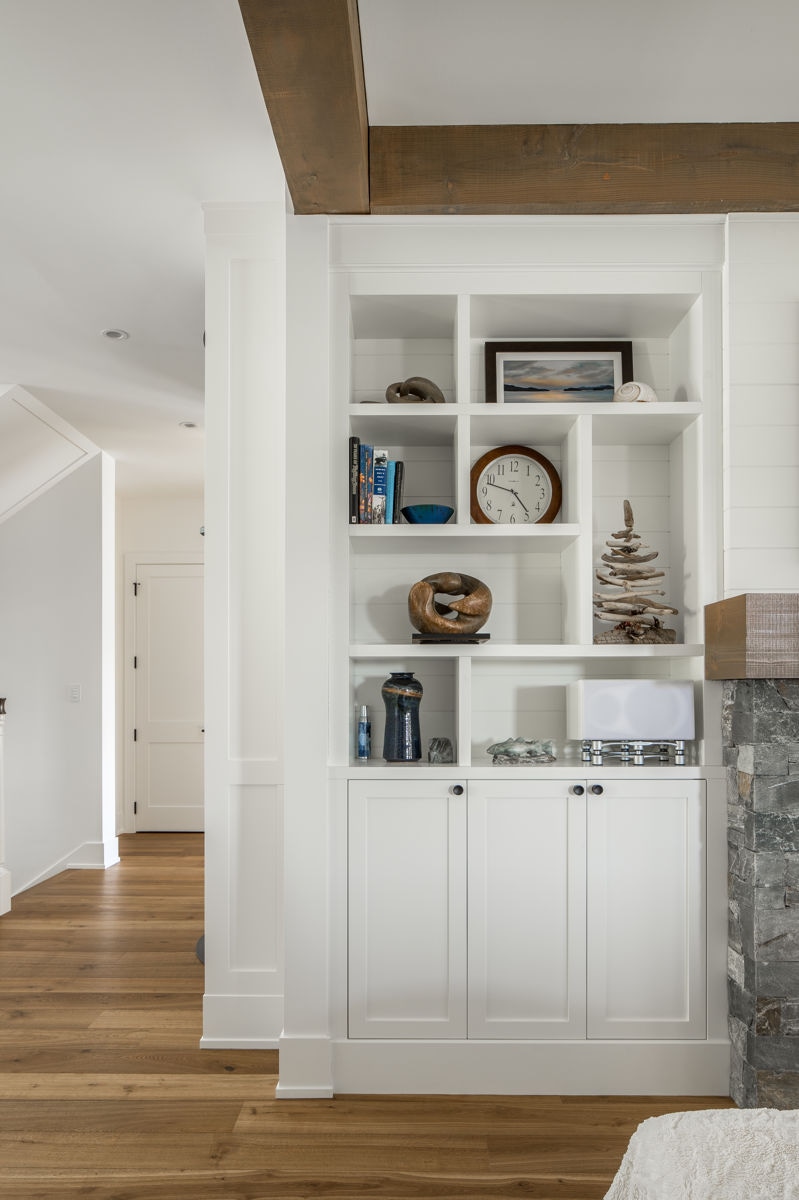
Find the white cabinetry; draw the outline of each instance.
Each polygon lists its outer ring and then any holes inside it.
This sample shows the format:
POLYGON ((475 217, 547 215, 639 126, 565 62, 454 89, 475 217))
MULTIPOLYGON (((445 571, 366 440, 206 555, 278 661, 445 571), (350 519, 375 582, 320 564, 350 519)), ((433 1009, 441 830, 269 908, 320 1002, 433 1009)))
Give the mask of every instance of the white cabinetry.
POLYGON ((467 785, 427 779, 408 783, 352 781, 349 791, 349 1036, 354 1038, 683 1039, 705 1037, 705 784, 696 780, 651 780, 644 784, 593 775, 583 782, 524 780, 474 781, 467 785))
POLYGON ((585 1036, 586 996, 585 930, 586 926, 586 884, 585 795, 576 795, 564 781, 510 780, 501 782, 475 781, 469 784, 469 970, 469 1036, 483 1038, 579 1038, 585 1036))
POLYGON ((705 871, 706 819, 704 783, 676 778, 664 782, 602 781, 605 790, 599 795, 588 794, 588 899, 587 910, 588 1036, 594 1038, 704 1038, 706 1034, 705 871))
POLYGON ((457 796, 442 779, 411 782, 352 782, 349 787, 349 1033, 351 1037, 400 1037, 463 1038, 466 1034, 466 790, 457 796))

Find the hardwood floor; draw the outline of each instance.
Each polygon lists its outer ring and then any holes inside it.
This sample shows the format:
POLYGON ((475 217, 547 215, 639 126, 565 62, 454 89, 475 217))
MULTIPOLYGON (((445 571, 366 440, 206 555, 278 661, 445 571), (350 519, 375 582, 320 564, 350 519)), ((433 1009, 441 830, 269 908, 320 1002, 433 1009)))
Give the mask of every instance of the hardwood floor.
POLYGON ((435 1097, 347 1097, 326 1101, 275 1101, 277 1058, 275 1051, 199 1051, 203 970, 194 949, 202 928, 202 835, 141 834, 120 838, 122 862, 108 871, 69 871, 15 898, 13 911, 0 919, 0 1197, 7 1200, 295 1200, 300 1197, 441 1200, 517 1197, 558 1200, 599 1200, 604 1196, 634 1128, 647 1116, 683 1109, 732 1106, 719 1098, 435 1097))

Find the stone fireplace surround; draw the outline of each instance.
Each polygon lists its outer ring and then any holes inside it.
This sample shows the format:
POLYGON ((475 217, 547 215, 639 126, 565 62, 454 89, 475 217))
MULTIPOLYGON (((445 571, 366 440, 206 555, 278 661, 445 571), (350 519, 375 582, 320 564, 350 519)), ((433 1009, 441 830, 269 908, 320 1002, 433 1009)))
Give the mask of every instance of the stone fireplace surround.
POLYGON ((728 792, 729 908, 728 981, 731 1049, 731 1096, 740 1107, 799 1108, 799 678, 728 679, 723 686, 722 728, 728 792))

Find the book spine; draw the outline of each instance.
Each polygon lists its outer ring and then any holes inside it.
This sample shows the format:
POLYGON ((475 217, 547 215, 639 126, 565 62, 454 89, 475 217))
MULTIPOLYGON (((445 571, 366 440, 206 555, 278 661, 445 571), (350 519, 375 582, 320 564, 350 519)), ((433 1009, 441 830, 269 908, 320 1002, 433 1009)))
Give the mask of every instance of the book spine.
POLYGON ((373 447, 365 443, 361 443, 359 451, 359 524, 371 523, 371 512, 373 481, 373 447))
POLYGON ((352 435, 349 439, 349 523, 354 524, 359 523, 359 513, 360 439, 352 435))
POLYGON ((401 511, 403 503, 404 469, 404 461, 398 460, 395 465, 394 501, 393 510, 393 523, 399 524, 402 520, 401 511))
POLYGON ((395 484, 396 464, 395 460, 389 460, 387 467, 386 515, 386 524, 394 524, 394 502, 395 484))
POLYGON ((372 518, 372 524, 386 524, 387 482, 388 451, 384 449, 375 449, 374 454, 373 483, 372 518))

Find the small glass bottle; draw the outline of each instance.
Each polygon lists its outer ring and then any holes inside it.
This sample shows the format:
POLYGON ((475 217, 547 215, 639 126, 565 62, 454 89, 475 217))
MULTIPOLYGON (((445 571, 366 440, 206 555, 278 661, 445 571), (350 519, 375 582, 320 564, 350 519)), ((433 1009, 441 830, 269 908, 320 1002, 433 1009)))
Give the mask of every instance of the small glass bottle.
POLYGON ((367 761, 371 756, 371 724, 368 714, 368 709, 366 705, 361 705, 357 731, 357 759, 360 761, 367 761))

